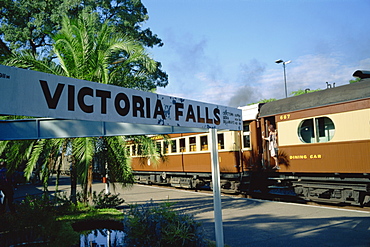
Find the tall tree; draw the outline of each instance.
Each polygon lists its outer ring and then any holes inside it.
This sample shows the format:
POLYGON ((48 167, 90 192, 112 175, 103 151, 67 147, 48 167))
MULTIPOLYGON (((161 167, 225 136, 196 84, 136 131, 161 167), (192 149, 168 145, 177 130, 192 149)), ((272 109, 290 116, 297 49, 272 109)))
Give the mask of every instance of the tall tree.
MULTIPOLYGON (((126 66, 126 73, 133 77, 150 75, 156 68, 156 62, 150 58, 141 44, 115 31, 115 27, 108 21, 100 24, 97 14, 84 11, 78 19, 70 19, 65 15, 62 20, 62 28, 53 38, 53 49, 55 60, 50 57, 35 56, 32 52, 26 51, 15 53, 5 61, 7 65, 36 70, 44 72, 108 84, 113 84, 117 82, 116 75, 121 73, 115 73, 122 68, 115 65, 118 56, 126 66), (138 71, 132 64, 142 64, 145 70, 138 71)), ((128 172, 130 169, 122 137, 106 137, 102 143, 95 138, 79 138, 69 139, 59 142, 55 142, 51 140, 43 140, 36 143, 32 142, 29 148, 31 150, 28 160, 26 172, 30 174, 41 157, 45 165, 52 157, 56 160, 57 152, 49 152, 49 150, 59 150, 67 145, 71 145, 73 154, 72 168, 72 175, 77 172, 83 186, 84 194, 87 198, 91 191, 93 156, 103 142, 107 150, 111 174, 111 178, 126 183, 132 182, 132 175, 128 172), (55 155, 44 156, 49 153, 55 155)), ((46 175, 50 166, 43 165, 43 169, 46 175)), ((75 188, 71 188, 72 200, 74 197, 75 188)))
MULTIPOLYGON (((116 26, 115 31, 136 41, 144 47, 163 46, 162 42, 149 28, 142 30, 142 24, 148 19, 147 10, 140 0, 0 0, 0 62, 9 56, 14 51, 27 51, 35 56, 49 57, 54 55, 52 49, 53 41, 53 37, 62 27, 62 17, 67 16, 71 19, 75 19, 83 10, 98 15, 98 19, 101 24, 107 21, 116 26)), ((156 87, 165 87, 168 83, 168 77, 166 73, 161 70, 161 63, 155 62, 155 70, 148 76, 129 75, 125 69, 127 64, 121 62, 125 59, 116 53, 116 67, 120 67, 121 71, 117 72, 116 80, 121 82, 121 86, 130 87, 148 91, 155 90, 156 87)), ((139 72, 147 70, 145 65, 139 62, 131 65, 139 72)), ((108 70, 117 69, 109 67, 108 70)))
POLYGON ((112 22, 116 27, 118 32, 128 35, 142 44, 147 47, 162 46, 162 42, 149 28, 142 30, 142 24, 148 19, 147 10, 140 0, 2 0, 0 4, 0 33, 3 34, 1 38, 2 44, 5 50, 22 49, 31 49, 34 54, 39 47, 51 46, 52 35, 58 32, 61 28, 60 21, 65 14, 70 18, 76 18, 83 10, 98 13, 100 22, 103 23, 108 20, 112 22))

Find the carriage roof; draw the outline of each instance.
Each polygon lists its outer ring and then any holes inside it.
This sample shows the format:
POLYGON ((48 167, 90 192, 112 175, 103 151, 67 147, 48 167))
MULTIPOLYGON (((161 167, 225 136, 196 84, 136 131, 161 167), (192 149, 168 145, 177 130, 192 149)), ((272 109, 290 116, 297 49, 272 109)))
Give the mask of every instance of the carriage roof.
POLYGON ((370 78, 366 78, 358 82, 314 92, 291 97, 267 103, 261 106, 260 113, 260 117, 272 116, 273 115, 290 112, 330 105, 348 102, 361 99, 370 98, 370 78))

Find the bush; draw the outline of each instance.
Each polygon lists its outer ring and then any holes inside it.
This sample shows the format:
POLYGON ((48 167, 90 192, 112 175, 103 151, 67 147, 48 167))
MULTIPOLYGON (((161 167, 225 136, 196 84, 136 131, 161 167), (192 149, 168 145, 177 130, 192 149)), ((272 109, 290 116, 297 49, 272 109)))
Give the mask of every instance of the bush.
POLYGON ((29 211, 27 210, 36 211, 34 210, 41 211, 45 211, 49 212, 53 210, 55 204, 50 198, 48 195, 44 194, 45 195, 27 195, 24 200, 23 200, 17 205, 18 211, 20 210, 24 210, 29 211))
POLYGON ((16 204, 16 214, 7 214, 0 216, 1 227, 0 228, 0 246, 6 246, 15 245, 19 244, 37 246, 70 246, 78 241, 79 235, 75 233, 70 225, 56 220, 56 209, 55 204, 46 194, 42 196, 28 196, 18 204, 16 204))
POLYGON ((120 194, 116 194, 116 195, 110 193, 106 194, 105 195, 104 190, 102 190, 98 195, 95 190, 93 193, 93 195, 92 197, 93 203, 96 208, 114 208, 120 205, 124 202, 124 199, 120 198, 119 197, 120 194))
POLYGON ((207 246, 207 242, 204 239, 204 235, 200 224, 195 221, 192 215, 185 214, 174 210, 171 208, 172 204, 168 203, 164 203, 159 205, 155 205, 151 202, 140 206, 131 206, 129 210, 125 213, 124 226, 126 235, 125 240, 128 246, 158 247, 175 246, 198 247, 207 246))

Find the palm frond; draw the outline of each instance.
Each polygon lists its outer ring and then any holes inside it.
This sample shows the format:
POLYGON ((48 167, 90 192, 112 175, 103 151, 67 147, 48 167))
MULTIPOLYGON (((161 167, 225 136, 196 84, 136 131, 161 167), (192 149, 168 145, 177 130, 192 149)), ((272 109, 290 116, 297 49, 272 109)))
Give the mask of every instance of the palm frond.
POLYGON ((81 184, 86 184, 87 180, 89 166, 92 164, 95 148, 93 141, 93 138, 75 138, 72 142, 72 152, 77 161, 76 163, 77 167, 77 172, 79 176, 81 184))
POLYGON ((161 157, 160 151, 156 145, 156 143, 154 140, 147 136, 133 136, 134 142, 138 143, 138 151, 139 155, 147 159, 151 159, 149 160, 154 164, 158 164, 159 161, 161 157))
POLYGON ((123 137, 117 136, 111 137, 104 137, 104 141, 106 142, 107 150, 107 161, 109 172, 109 177, 111 182, 116 182, 120 182, 123 187, 134 182, 130 164, 131 160, 126 148, 125 149, 126 143, 123 137))
POLYGON ((10 141, 0 141, 0 156, 1 156, 5 155, 3 154, 8 145, 10 141))
POLYGON ((44 139, 36 142, 34 146, 33 144, 32 151, 29 158, 28 159, 26 166, 24 170, 25 176, 27 180, 29 180, 32 174, 43 151, 47 141, 48 140, 44 139))
POLYGON ((19 53, 15 53, 10 57, 4 61, 4 65, 17 67, 22 68, 30 69, 42 72, 51 74, 64 75, 63 71, 60 66, 51 60, 48 59, 35 56, 32 52, 28 51, 23 51, 19 53))

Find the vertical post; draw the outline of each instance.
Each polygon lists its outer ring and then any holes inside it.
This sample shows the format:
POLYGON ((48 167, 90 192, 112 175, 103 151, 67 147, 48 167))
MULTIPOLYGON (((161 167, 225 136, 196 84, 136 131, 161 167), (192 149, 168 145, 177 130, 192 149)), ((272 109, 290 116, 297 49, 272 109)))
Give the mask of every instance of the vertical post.
POLYGON ((105 246, 110 247, 111 247, 111 240, 110 242, 111 236, 111 230, 109 229, 107 229, 107 236, 106 241, 107 239, 107 245, 105 246))
POLYGON ((213 194, 214 204, 214 211, 215 227, 216 247, 224 247, 224 238, 223 234, 222 215, 221 200, 220 185, 220 173, 218 156, 217 129, 208 129, 211 137, 211 149, 212 171, 213 194))
POLYGON ((108 148, 106 143, 104 142, 107 141, 103 139, 103 143, 104 147, 103 145, 104 154, 105 168, 105 175, 104 179, 105 185, 105 193, 107 196, 110 192, 109 185, 109 180, 108 161, 107 159, 108 155, 108 148))
POLYGON ((105 165, 105 174, 106 172, 105 177, 106 181, 105 182, 105 194, 109 194, 110 193, 109 184, 108 169, 108 163, 106 160, 105 165))
POLYGON ((285 69, 286 64, 287 63, 283 62, 284 77, 285 89, 285 93, 286 99, 288 95, 287 94, 287 89, 286 74, 286 67, 285 69))

